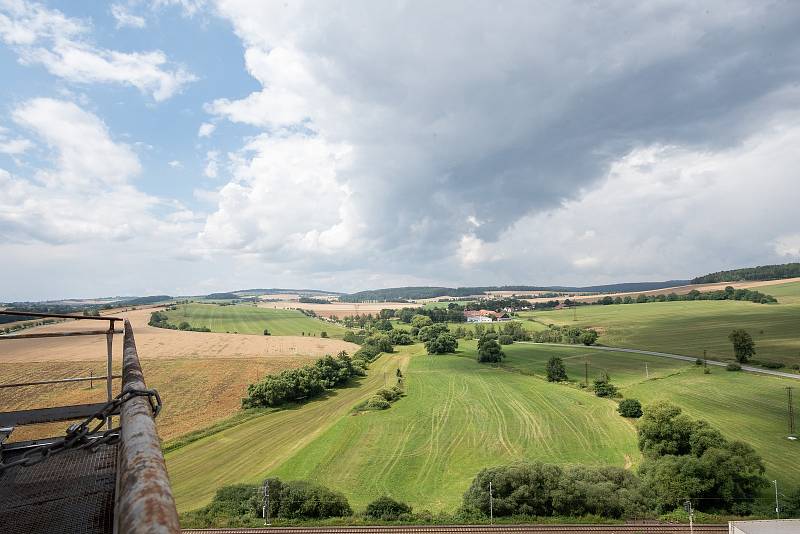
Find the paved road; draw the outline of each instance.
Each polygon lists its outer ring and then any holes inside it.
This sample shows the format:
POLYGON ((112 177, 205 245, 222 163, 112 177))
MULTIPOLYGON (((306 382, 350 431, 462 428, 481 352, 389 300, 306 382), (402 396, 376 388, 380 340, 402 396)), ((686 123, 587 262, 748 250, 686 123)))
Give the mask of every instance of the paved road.
MULTIPOLYGON (((619 352, 625 352, 663 357, 693 362, 697 361, 697 357, 637 349, 611 347, 594 345, 592 346, 580 346, 580 348, 619 352)), ((767 369, 746 365, 742 365, 742 370, 745 371, 764 374, 786 378, 800 380, 800 374, 791 373, 767 369)), ((520 341, 519 343, 539 345, 561 346, 559 347, 570 346, 578 347, 576 345, 569 345, 553 343, 544 343, 526 342, 520 341)), ((728 363, 711 360, 706 360, 707 364, 715 366, 725 367, 728 363)))

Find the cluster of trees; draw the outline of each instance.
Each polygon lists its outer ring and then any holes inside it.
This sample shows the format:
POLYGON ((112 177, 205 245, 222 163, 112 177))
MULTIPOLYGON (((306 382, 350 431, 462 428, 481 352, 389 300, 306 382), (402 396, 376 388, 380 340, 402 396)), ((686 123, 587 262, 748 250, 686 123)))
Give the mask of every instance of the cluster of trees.
POLYGON ((705 421, 692 419, 683 413, 679 407, 663 401, 646 408, 638 426, 638 440, 639 448, 645 457, 639 472, 649 501, 660 514, 676 509, 688 498, 693 500, 695 508, 704 512, 733 513, 743 515, 751 512, 756 495, 767 483, 763 461, 750 445, 739 441, 730 441, 705 421))
POLYGON ((641 517, 647 512, 647 504, 642 494, 640 481, 632 472, 616 467, 586 467, 580 466, 565 468, 556 465, 537 462, 527 462, 484 469, 478 473, 463 497, 463 509, 472 510, 488 518, 490 510, 489 482, 492 487, 492 511, 495 516, 527 515, 532 516, 579 516, 591 514, 612 518, 641 517))
POLYGON ((479 310, 483 309, 495 311, 500 311, 506 309, 510 309, 515 310, 532 308, 532 304, 528 301, 512 297, 503 298, 495 297, 494 298, 482 299, 476 302, 466 304, 465 308, 468 310, 479 310))
POLYGON ((437 354, 454 353, 458 345, 457 339, 450 333, 447 324, 437 323, 424 326, 418 329, 416 336, 425 346, 428 354, 437 354))
MULTIPOLYGON (((311 520, 353 516, 354 512, 345 496, 324 486, 304 481, 284 481, 279 478, 268 478, 263 485, 247 484, 240 484, 225 486, 217 490, 211 502, 199 510, 188 513, 181 517, 182 526, 190 527, 239 527, 252 526, 263 521, 264 484, 269 488, 269 517, 274 520, 311 520)), ((370 520, 393 521, 408 519, 413 519, 411 506, 387 496, 382 496, 367 504, 362 516, 370 520)))
MULTIPOLYGON (((269 488, 269 514, 272 519, 323 519, 333 517, 351 516, 353 512, 345 496, 326 487, 304 481, 283 481, 278 478, 271 478, 265 481, 269 488)), ((218 489, 211 502, 206 507, 185 516, 186 523, 201 526, 211 525, 229 527, 246 526, 262 516, 264 494, 262 485, 244 484, 236 484, 218 489)))
POLYGON ((546 377, 549 382, 558 382, 565 381, 568 379, 565 366, 562 359, 554 356, 549 359, 546 365, 546 377))
MULTIPOLYGON (((680 408, 668 403, 657 403, 645 409, 639 424, 638 441, 644 460, 637 473, 614 467, 579 467, 565 468, 540 462, 515 464, 484 469, 478 473, 463 498, 463 508, 476 511, 485 516, 489 516, 489 485, 491 481, 494 516, 528 515, 533 516, 578 516, 590 514, 613 518, 632 518, 670 512, 681 507, 688 498, 696 509, 704 512, 744 514, 751 513, 757 493, 767 484, 762 460, 749 445, 736 441, 729 441, 717 430, 704 421, 693 420, 680 412, 680 408)), ((633 417, 641 410, 641 406, 632 401, 623 409, 633 417)), ((797 504, 800 511, 800 490, 797 490, 797 504)))
MULTIPOLYGON (((599 305, 631 304, 662 302, 709 300, 726 300, 747 301, 764 304, 776 303, 777 299, 773 296, 755 290, 743 289, 735 289, 728 285, 725 289, 705 292, 694 290, 682 295, 675 293, 652 295, 640 294, 635 297, 630 295, 613 297, 608 295, 592 302, 573 300, 568 299, 564 300, 564 305, 568 307, 580 306, 599 305)), ((534 309, 553 309, 560 304, 560 300, 551 300, 551 301, 536 303, 534 309)))
POLYGON ((299 298, 299 302, 301 303, 320 304, 329 304, 330 302, 329 300, 325 299, 311 297, 305 296, 303 296, 299 298))
POLYGON ((797 277, 800 277, 800 263, 789 263, 783 264, 761 266, 716 272, 695 278, 691 280, 692 284, 731 282, 746 280, 773 280, 797 277))
POLYGON ((184 321, 177 325, 170 323, 167 314, 159 311, 151 312, 151 316, 148 322, 150 326, 161 328, 176 330, 199 332, 212 332, 209 328, 204 326, 200 327, 192 327, 189 322, 184 321))
POLYGON ((241 401, 244 408, 279 406, 289 402, 299 402, 309 400, 323 394, 326 389, 331 389, 343 386, 352 378, 364 375, 367 362, 362 359, 351 359, 343 350, 335 357, 328 355, 318 360, 314 364, 294 369, 285 370, 276 375, 268 375, 258 382, 250 385, 247 390, 247 397, 241 401))
POLYGON ((535 342, 548 343, 583 344, 589 346, 594 344, 597 340, 598 334, 595 330, 572 326, 564 326, 550 325, 548 329, 542 331, 530 333, 530 339, 535 342))

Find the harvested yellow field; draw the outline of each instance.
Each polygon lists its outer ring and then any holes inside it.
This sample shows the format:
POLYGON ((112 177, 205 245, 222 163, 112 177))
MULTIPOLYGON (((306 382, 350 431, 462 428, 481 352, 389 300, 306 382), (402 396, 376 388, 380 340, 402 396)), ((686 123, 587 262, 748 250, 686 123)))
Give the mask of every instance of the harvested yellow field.
MULTIPOLYGON (((249 358, 143 359, 142 364, 148 386, 158 390, 164 406, 157 420, 159 435, 165 441, 211 425, 236 413, 248 385, 264 375, 311 363, 316 358, 309 356, 271 356, 266 358, 249 358)), ((103 402, 106 398, 104 380, 97 380, 91 389, 88 383, 80 383, 0 389, 0 412, 61 405, 103 402)), ((104 363, 79 361, 0 363, 0 375, 3 383, 15 383, 82 376, 88 376, 91 371, 97 377, 105 374, 104 363)), ((64 422, 16 428, 12 436, 15 441, 62 434, 68 424, 64 422)), ((119 389, 120 380, 115 380, 115 391, 119 389)), ((114 373, 119 375, 119 361, 114 373)))
MULTIPOLYGON (((143 362, 154 359, 211 358, 243 358, 302 355, 318 357, 328 354, 334 354, 343 350, 352 353, 359 349, 357 345, 339 340, 327 338, 296 336, 268 336, 188 332, 151 327, 147 323, 153 309, 141 309, 118 314, 131 320, 140 357, 143 362)), ((78 336, 32 339, 0 340, 0 362, 69 361, 104 361, 106 352, 105 336, 78 336)), ((19 333, 50 332, 107 329, 108 322, 91 320, 71 321, 28 329, 19 333)), ((121 336, 117 335, 114 340, 114 358, 121 358, 121 336)))
MULTIPOLYGON (((343 350, 352 353, 359 349, 357 345, 334 339, 294 336, 265 336, 234 334, 187 332, 156 328, 147 325, 152 308, 116 313, 127 318, 133 325, 138 352, 148 386, 158 389, 165 407, 158 419, 159 434, 165 441, 211 425, 236 413, 248 385, 265 375, 308 364, 326 354, 334 354, 343 350)), ((5 384, 106 374, 106 339, 104 335, 11 340, 0 340, 0 383, 5 384)), ((0 411, 17 410, 105 401, 105 381, 97 381, 91 390, 88 383, 77 383, 0 389, 0 411)), ((28 329, 20 333, 100 330, 107 328, 108 322, 91 320, 69 321, 28 329)), ((54 423, 15 429, 14 441, 63 434, 67 423, 54 423)), ((120 374, 122 354, 122 335, 114 335, 113 353, 115 374, 120 374)), ((115 392, 119 391, 119 381, 115 380, 115 392)))

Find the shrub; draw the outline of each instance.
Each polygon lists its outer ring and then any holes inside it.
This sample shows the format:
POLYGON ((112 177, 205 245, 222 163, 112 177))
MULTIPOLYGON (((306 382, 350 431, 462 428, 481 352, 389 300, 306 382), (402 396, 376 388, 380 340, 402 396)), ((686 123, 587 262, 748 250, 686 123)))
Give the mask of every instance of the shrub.
POLYGON ((617 387, 610 383, 610 379, 609 374, 605 373, 593 381, 593 388, 597 397, 613 397, 617 395, 618 391, 617 387))
POLYGON ((505 335, 499 335, 499 343, 502 345, 508 345, 513 344, 514 340, 513 336, 503 334, 505 335))
POLYGON ((567 380, 567 373, 562 359, 558 357, 551 357, 546 364, 546 372, 547 380, 551 382, 555 382, 567 380))
POLYGON ((589 346, 593 345, 596 341, 598 337, 598 333, 594 330, 590 329, 583 332, 580 336, 580 340, 584 345, 589 346))
POLYGON ((384 397, 379 395, 375 395, 368 400, 366 407, 371 410, 382 410, 390 408, 390 403, 384 397))
POLYGON ((726 367, 727 372, 728 371, 741 371, 742 367, 739 363, 729 363, 726 367))
MULTIPOLYGON (((457 339, 452 335, 448 333, 441 333, 436 337, 425 341, 425 346, 428 354, 437 354, 454 353, 458 345, 457 339)), ((429 329, 434 327, 425 327, 429 329)))
POLYGON ((186 331, 191 329, 191 325, 188 322, 184 321, 180 323, 178 327, 179 330, 186 331))
POLYGON ((376 396, 379 396, 390 402, 395 401, 400 395, 393 389, 389 389, 381 388, 376 392, 376 396))
POLYGON ((500 346, 496 340, 497 336, 494 332, 487 332, 480 336, 478 343, 478 361, 482 363, 496 363, 502 361, 504 354, 500 346))
POLYGON ((327 332, 326 331, 322 331, 320 334, 320 337, 323 338, 327 338, 328 336, 327 332))
POLYGON ((386 520, 398 520, 402 515, 411 513, 412 507, 407 504, 395 500, 386 496, 382 496, 371 502, 367 505, 365 514, 368 518, 386 520))
POLYGON ((780 369, 786 366, 782 362, 766 361, 762 361, 760 365, 765 368, 772 369, 780 369))
POLYGON ((702 366, 704 362, 703 361, 703 360, 699 358, 695 360, 695 365, 700 366, 702 366))
POLYGON ((267 336, 271 335, 268 329, 265 328, 263 331, 263 335, 266 336, 267 336))
POLYGON ((618 407, 618 411, 621 416, 629 418, 638 418, 642 416, 642 407, 640 401, 633 399, 625 399, 620 402, 618 407))

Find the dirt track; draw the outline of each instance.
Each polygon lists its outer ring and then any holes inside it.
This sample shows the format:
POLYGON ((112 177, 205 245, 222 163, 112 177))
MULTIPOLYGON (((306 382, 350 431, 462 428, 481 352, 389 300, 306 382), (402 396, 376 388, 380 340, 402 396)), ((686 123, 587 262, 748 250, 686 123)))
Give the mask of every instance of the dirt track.
MULTIPOLYGON (((352 353, 359 349, 357 345, 334 339, 312 338, 297 336, 264 336, 233 334, 188 332, 156 328, 147 325, 152 309, 141 309, 116 314, 128 318, 132 323, 139 355, 142 360, 160 359, 209 358, 248 358, 270 356, 289 356, 300 355, 319 356, 336 353, 343 350, 352 353)), ((105 360, 105 336, 78 336, 32 339, 0 340, 0 362, 69 361, 105 360)), ((59 332, 85 329, 94 330, 107 328, 107 323, 103 321, 70 321, 23 330, 20 334, 39 332, 59 332)), ((115 341, 114 358, 121 358, 121 336, 117 335, 115 341)))

